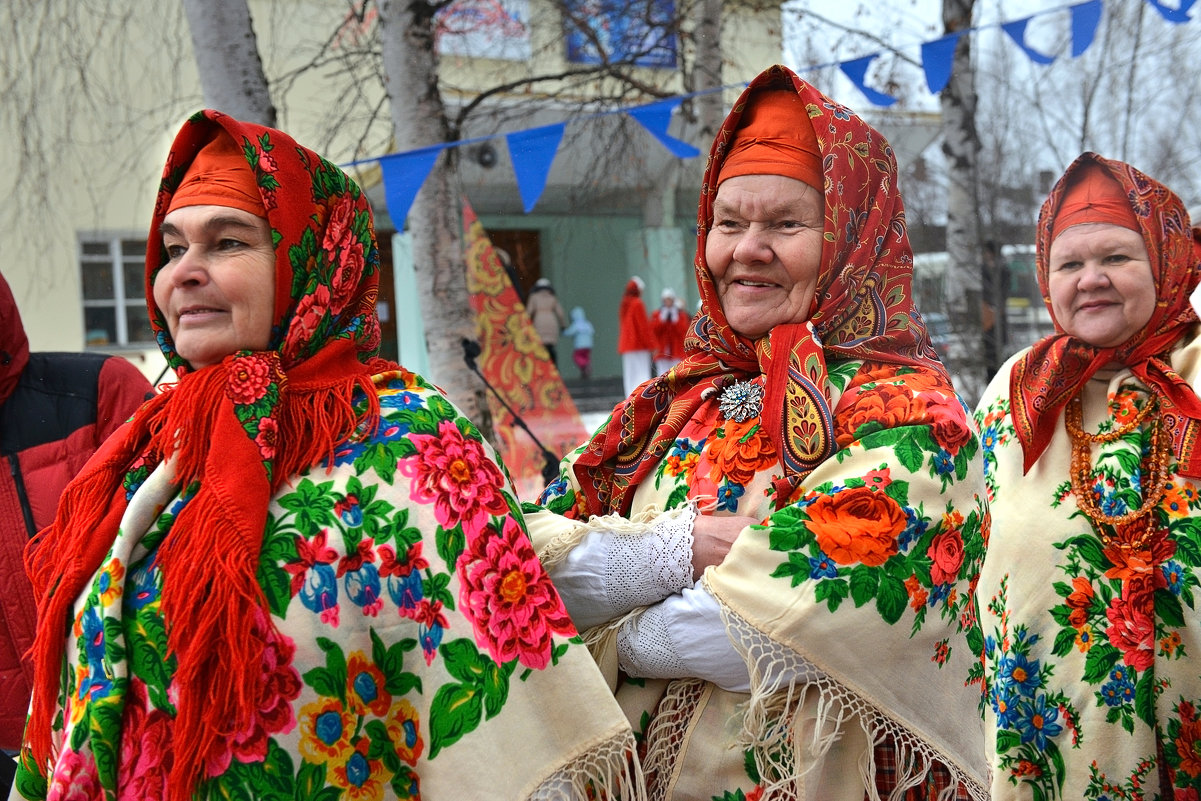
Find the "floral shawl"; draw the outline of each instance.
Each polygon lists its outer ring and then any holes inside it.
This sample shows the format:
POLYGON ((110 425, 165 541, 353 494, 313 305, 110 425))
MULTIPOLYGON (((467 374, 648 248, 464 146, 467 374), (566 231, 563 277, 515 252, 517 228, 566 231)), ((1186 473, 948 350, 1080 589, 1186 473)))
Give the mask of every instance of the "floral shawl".
POLYGON ((607 426, 564 462, 563 476, 539 501, 575 523, 530 517, 535 544, 549 565, 580 535, 580 526, 611 526, 614 512, 637 521, 691 503, 713 513, 756 516, 764 525, 744 530, 723 563, 706 571, 703 584, 721 602, 730 636, 747 661, 753 685, 749 699, 694 679, 666 682, 619 681, 618 698, 646 737, 652 797, 692 798, 688 765, 717 764, 747 755, 745 783, 735 790, 726 772, 719 789, 775 797, 876 797, 909 786, 922 796, 950 788, 932 777, 946 770, 960 793, 982 798, 985 775, 979 687, 979 631, 971 593, 987 533, 980 451, 966 410, 933 352, 910 292, 912 262, 892 151, 875 130, 781 66, 756 77, 736 104, 714 143, 701 195, 696 273, 703 304, 686 344, 685 361, 617 406, 607 426), (738 336, 725 321, 703 254, 721 160, 742 112, 760 90, 781 87, 798 92, 816 131, 825 171, 826 223, 816 308, 807 323, 779 326, 757 343, 738 336), (761 414, 737 423, 720 412, 717 393, 738 378, 766 390, 761 414))
MULTIPOLYGON (((1045 296, 1050 227, 1067 178, 1089 161, 1099 163, 1125 188, 1145 240, 1160 301, 1146 327, 1119 348, 1097 349, 1059 332, 1011 358, 984 393, 975 415, 981 434, 993 527, 978 592, 985 641, 986 721, 994 798, 1184 799, 1201 796, 1201 677, 1195 657, 1201 650, 1201 619, 1196 596, 1201 584, 1201 489, 1193 466, 1194 388, 1201 382, 1201 341, 1196 313, 1188 306, 1189 290, 1197 285, 1201 263, 1182 203, 1166 187, 1125 164, 1085 153, 1070 166, 1043 208, 1038 237, 1039 277, 1045 296), (1105 543, 1078 504, 1071 485, 1072 441, 1063 424, 1062 406, 1072 397, 1081 398, 1084 431, 1110 433, 1135 421, 1148 404, 1158 401, 1165 423, 1174 436, 1163 497, 1151 510, 1151 537, 1129 549, 1105 543)), ((1153 450, 1154 426, 1143 422, 1108 442, 1091 444, 1092 493, 1100 510, 1117 517, 1142 506, 1147 484, 1144 456, 1153 450)), ((1101 524, 1108 537, 1122 529, 1101 524)))
MULTIPOLYGON (((63 783, 90 783, 110 796, 142 796, 141 784, 156 788, 154 796, 182 798, 249 785, 264 793, 268 775, 284 798, 336 785, 344 797, 415 797, 425 766, 414 747, 426 743, 425 763, 487 720, 521 708, 529 671, 547 671, 569 652, 570 622, 528 549, 509 486, 475 430, 441 395, 375 355, 380 337, 375 308, 379 261, 367 198, 345 173, 282 133, 204 110, 187 121, 172 145, 157 198, 146 255, 146 294, 160 346, 181 380, 144 405, 68 486, 54 523, 29 546, 26 562, 37 593, 40 624, 35 646, 36 686, 17 789, 29 798, 56 794, 63 783), (150 288, 164 260, 159 229, 173 192, 197 152, 221 130, 235 139, 256 174, 276 251, 274 323, 268 351, 234 353, 217 364, 196 371, 179 358, 150 288), (518 641, 497 640, 489 619, 497 565, 517 569, 504 594, 508 611, 523 610, 518 641), (339 628, 333 568, 361 615, 339 628), (390 606, 383 603, 379 575, 403 577, 390 606), (393 408, 380 417, 385 385, 398 379, 409 392, 386 392, 393 408), (449 483, 429 471, 453 463, 458 467, 449 483), (303 729, 307 718, 318 738, 307 747, 303 729), (421 641, 424 660, 404 655, 421 641), (524 667, 512 692, 508 680, 520 663, 524 667)), ((601 706, 583 735, 594 747, 613 739, 616 753, 591 765, 602 783, 625 765, 621 729, 601 706)), ((530 787, 563 767, 555 759, 581 743, 528 740, 531 772, 517 783, 530 787)), ((600 679, 573 659, 550 683, 569 681, 586 688, 600 679)), ((503 719, 511 733, 532 721, 532 708, 503 719)), ((486 747, 460 747, 463 758, 495 759, 486 747)), ((569 787, 588 778, 559 776, 569 787)))
MULTIPOLYGON (((1201 584, 1201 484, 1172 466, 1163 498, 1153 512, 1156 532, 1144 546, 1127 553, 1104 545, 1078 506, 1070 484, 1071 441, 1062 427, 1055 431, 1036 463, 1025 470, 1009 394, 1008 374, 998 373, 975 411, 984 448, 993 527, 978 592, 985 642, 988 749, 993 772, 993 798, 1182 799, 1201 795, 1201 673, 1195 656, 1201 652, 1201 610, 1196 603, 1201 584)), ((1146 425, 1107 444, 1092 446, 1093 491, 1102 510, 1116 516, 1140 505, 1145 477, 1139 465, 1151 442, 1146 425)), ((1130 368, 1099 370, 1080 390, 1085 431, 1106 431, 1132 419, 1153 395, 1130 368)), ((1172 370, 1194 386, 1201 380, 1201 341, 1195 324, 1163 359, 1172 370)))

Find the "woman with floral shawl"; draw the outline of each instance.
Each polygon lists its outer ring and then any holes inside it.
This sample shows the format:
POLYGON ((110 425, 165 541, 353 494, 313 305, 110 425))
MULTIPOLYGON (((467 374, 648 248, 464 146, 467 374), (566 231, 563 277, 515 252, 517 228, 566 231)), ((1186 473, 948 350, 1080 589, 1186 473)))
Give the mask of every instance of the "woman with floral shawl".
POLYGON ((501 798, 582 798, 596 790, 636 796, 632 734, 532 550, 511 488, 475 427, 432 385, 377 356, 379 260, 367 198, 341 170, 280 132, 206 110, 188 120, 173 143, 158 194, 147 250, 146 295, 158 342, 180 380, 143 405, 67 489, 55 521, 29 547, 26 564, 37 593, 36 685, 15 789, 18 798, 501 798))
POLYGON ((977 593, 985 639, 988 738, 995 798, 1196 799, 1201 789, 1201 618, 1195 595, 1201 584, 1201 457, 1196 444, 1201 405, 1194 389, 1201 377, 1198 317, 1188 298, 1201 276, 1201 251, 1181 200, 1159 182, 1124 163, 1085 152, 1068 168, 1042 206, 1037 229, 1038 282, 1057 331, 1010 359, 993 380, 975 411, 985 453, 993 532, 977 593))
POLYGON ((983 553, 983 473, 979 447, 966 410, 933 350, 911 298, 912 261, 892 150, 877 131, 779 65, 757 76, 734 106, 712 146, 700 200, 696 273, 702 303, 680 364, 621 403, 594 437, 563 462, 561 477, 539 499, 546 511, 526 515, 536 547, 642 740, 649 798, 659 799, 846 799, 984 797, 984 753, 979 680, 979 631, 971 591, 983 553))

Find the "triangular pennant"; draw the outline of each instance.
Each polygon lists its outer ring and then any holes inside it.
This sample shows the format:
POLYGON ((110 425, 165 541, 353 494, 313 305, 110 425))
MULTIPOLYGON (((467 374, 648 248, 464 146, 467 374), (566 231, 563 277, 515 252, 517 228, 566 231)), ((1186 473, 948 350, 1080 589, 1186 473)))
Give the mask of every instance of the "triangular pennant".
POLYGON ((675 97, 642 106, 626 109, 627 113, 635 119, 674 155, 680 158, 691 158, 700 154, 699 149, 688 143, 670 136, 667 132, 673 111, 683 102, 683 97, 675 97))
POLYGON ((865 82, 867 70, 872 62, 879 54, 873 54, 861 58, 841 63, 840 67, 844 73, 868 99, 874 105, 886 107, 896 103, 896 98, 890 95, 882 93, 868 87, 865 82))
POLYGON ((1088 2, 1080 3, 1071 7, 1072 57, 1077 57, 1087 50, 1094 40, 1102 10, 1102 0, 1089 0, 1088 2))
POLYGON ((1168 21, 1176 24, 1185 23, 1190 21, 1190 11, 1196 0, 1181 0, 1178 8, 1171 8, 1164 5, 1158 0, 1146 0, 1152 6, 1168 21))
POLYGON ((1048 56, 1029 47, 1025 41, 1025 30, 1031 17, 1001 24, 1002 28, 1033 62, 1046 65, 1054 62, 1054 56, 1048 56))
POLYGON ((921 45, 921 54, 923 66, 929 91, 933 94, 938 94, 948 84, 952 71, 953 57, 955 48, 963 31, 949 34, 941 38, 921 45))
POLYGON ((506 139, 514 172, 522 199, 525 213, 531 212, 545 188, 549 173, 565 129, 565 122, 506 134, 506 139))
POLYGON ((379 159, 388 211, 396 230, 404 230, 405 220, 420 189, 446 145, 444 144, 384 156, 379 159))

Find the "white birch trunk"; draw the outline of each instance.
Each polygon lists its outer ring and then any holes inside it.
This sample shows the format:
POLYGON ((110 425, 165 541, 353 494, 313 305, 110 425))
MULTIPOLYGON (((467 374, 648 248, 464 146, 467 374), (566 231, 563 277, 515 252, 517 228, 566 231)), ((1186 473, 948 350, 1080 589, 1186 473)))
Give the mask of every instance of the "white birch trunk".
POLYGON ((182 0, 192 40, 194 53, 206 106, 226 113, 240 120, 275 127, 277 117, 258 50, 247 0, 182 0))
MULTIPOLYGON (((460 193, 452 160, 457 152, 454 148, 445 150, 421 188, 408 216, 415 270, 429 356, 429 379, 444 389, 455 404, 489 436, 485 389, 465 363, 462 339, 476 339, 474 319, 469 303, 462 243, 460 193)), ((382 61, 397 152, 450 141, 448 118, 438 87, 438 59, 434 39, 434 4, 417 0, 379 0, 382 61)), ((398 230, 404 229, 405 219, 392 219, 398 230)))
MULTIPOLYGON (((975 75, 971 52, 971 35, 959 36, 954 55, 950 81, 940 94, 940 103, 943 120, 943 149, 948 165, 948 181, 946 247, 948 258, 945 285, 949 317, 956 332, 968 345, 963 364, 947 365, 961 380, 959 387, 969 404, 974 404, 983 388, 982 382, 991 376, 982 376, 981 292, 980 265, 981 256, 978 180, 979 137, 976 126, 976 106, 975 75)), ((943 20, 946 34, 971 28, 974 0, 943 0, 943 20)))

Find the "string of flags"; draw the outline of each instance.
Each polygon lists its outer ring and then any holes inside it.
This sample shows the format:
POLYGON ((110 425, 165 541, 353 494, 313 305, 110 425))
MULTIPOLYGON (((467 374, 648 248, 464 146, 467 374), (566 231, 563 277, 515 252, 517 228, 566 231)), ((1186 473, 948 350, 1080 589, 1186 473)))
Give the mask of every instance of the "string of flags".
MULTIPOLYGON (((445 143, 358 160, 345 166, 379 163, 389 215, 398 226, 406 218, 417 195, 443 151, 504 137, 525 213, 532 212, 543 192, 567 125, 564 121, 532 128, 445 143)), ((1066 11, 1070 14, 1071 58, 1083 54, 1094 40, 1103 8, 1103 0, 1089 0, 1045 10, 1016 20, 954 32, 921 44, 921 62, 929 92, 939 94, 951 78, 954 51, 959 38, 987 27, 1000 27, 1012 42, 1034 63, 1045 65, 1053 62, 1056 56, 1041 52, 1025 42, 1028 23, 1036 17, 1066 11)), ((701 153, 698 148, 667 133, 673 113, 685 101, 704 94, 745 86, 741 84, 670 97, 646 104, 574 118, 574 123, 612 114, 625 114, 632 118, 678 159, 693 158, 701 153)), ((842 72, 873 105, 887 107, 896 102, 896 98, 867 85, 867 72, 880 52, 836 63, 842 72)), ((1171 24, 1187 23, 1196 0, 1180 0, 1175 8, 1159 0, 1144 0, 1171 24)), ((825 64, 809 67, 810 71, 834 65, 825 64)))

